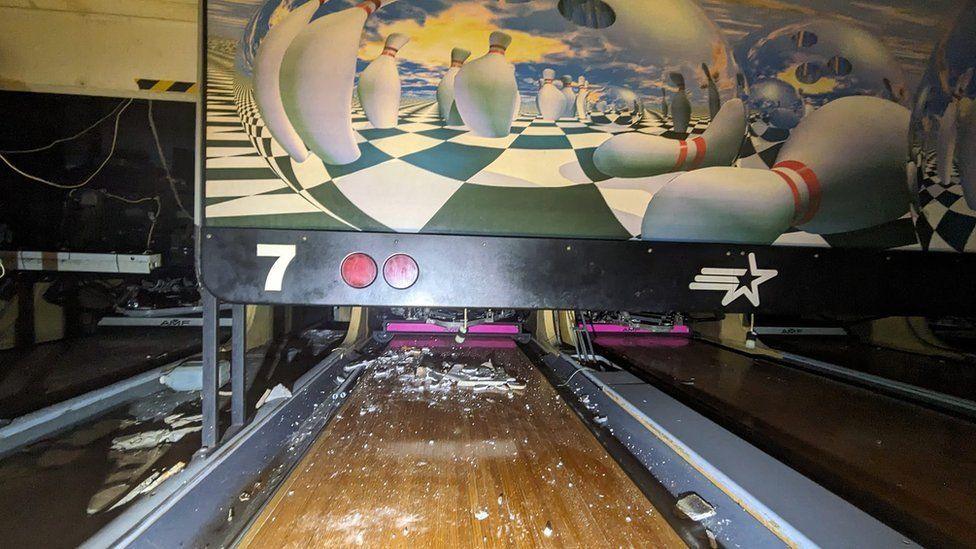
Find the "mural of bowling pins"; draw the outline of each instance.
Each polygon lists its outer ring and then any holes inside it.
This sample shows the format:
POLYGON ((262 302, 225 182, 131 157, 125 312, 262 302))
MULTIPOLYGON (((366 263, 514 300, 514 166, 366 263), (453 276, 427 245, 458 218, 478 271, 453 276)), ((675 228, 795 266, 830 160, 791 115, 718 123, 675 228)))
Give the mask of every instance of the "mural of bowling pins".
POLYGON ((398 33, 388 35, 382 53, 367 66, 359 76, 358 91, 358 96, 367 118, 374 128, 383 129, 393 128, 397 125, 401 91, 401 83, 396 61, 397 52, 410 40, 406 35, 398 33))
POLYGON ((559 119, 564 110, 565 96, 556 87, 553 82, 556 72, 552 69, 545 69, 543 72, 543 83, 539 91, 537 98, 537 106, 542 118, 546 120, 553 121, 559 119))
POLYGON ((509 134, 515 114, 515 103, 518 93, 514 67, 505 57, 505 53, 512 40, 510 35, 496 30, 489 36, 490 48, 486 55, 462 66, 455 77, 455 101, 462 119, 474 134, 483 137, 503 137, 509 134))
POLYGON ((671 72, 670 79, 678 89, 672 96, 671 105, 670 109, 673 123, 673 131, 679 133, 687 133, 687 128, 690 121, 691 109, 691 105, 686 93, 685 80, 682 74, 677 72, 671 72))
POLYGON ((705 75, 707 81, 708 101, 709 111, 711 119, 714 119, 721 107, 721 101, 718 89, 715 81, 706 63, 702 63, 701 68, 705 75))
POLYGON ((308 156, 308 150, 289 120, 282 103, 279 77, 282 60, 288 47, 292 41, 309 23, 315 12, 322 3, 318 0, 309 0, 292 11, 277 24, 271 27, 259 46, 254 61, 253 69, 254 79, 254 98, 261 116, 272 136, 292 158, 302 163, 308 156))
POLYGON ((616 177, 647 177, 671 172, 691 170, 712 166, 730 166, 737 158, 746 130, 746 110, 742 99, 735 98, 725 104, 702 135, 689 140, 679 140, 635 132, 619 134, 606 141, 597 148, 593 156, 594 165, 603 173, 616 177))
POLYGON ((564 75, 561 79, 563 83, 563 87, 561 91, 564 96, 565 100, 562 117, 567 118, 571 118, 575 116, 575 112, 576 94, 573 90, 573 78, 569 75, 564 75))
POLYGON ((454 126, 461 126, 463 122, 455 104, 455 79, 457 74, 461 67, 471 54, 469 50, 457 47, 454 47, 451 53, 451 66, 443 77, 437 88, 436 96, 440 115, 447 125, 454 126))
POLYGON ((352 124, 350 104, 353 93, 359 45, 366 20, 375 10, 398 0, 365 0, 356 6, 317 18, 300 31, 286 51, 281 65, 280 86, 283 105, 290 121, 309 149, 325 162, 332 164, 348 164, 358 159, 360 154, 352 124))
POLYGON ((905 159, 908 153, 909 110, 895 103, 871 96, 848 96, 828 103, 803 119, 785 143, 772 170, 726 167, 712 167, 681 174, 656 193, 648 205, 642 225, 642 238, 648 240, 771 243, 792 225, 811 233, 830 234, 872 227, 898 218, 907 211, 910 198, 905 181, 905 159))

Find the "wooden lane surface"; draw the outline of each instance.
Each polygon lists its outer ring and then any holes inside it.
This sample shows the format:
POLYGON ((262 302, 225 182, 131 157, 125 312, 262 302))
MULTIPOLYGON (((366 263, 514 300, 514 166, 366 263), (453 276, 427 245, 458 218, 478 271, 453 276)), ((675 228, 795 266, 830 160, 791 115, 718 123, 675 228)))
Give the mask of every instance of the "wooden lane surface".
POLYGON ((420 388, 402 376, 381 377, 368 369, 340 411, 259 516, 242 541, 242 547, 328 547, 339 546, 448 547, 495 546, 548 547, 676 547, 684 545, 662 517, 557 394, 553 387, 512 343, 500 348, 437 348, 423 362, 479 364, 488 358, 528 385, 525 390, 511 394, 478 393, 455 387, 440 391, 420 388))

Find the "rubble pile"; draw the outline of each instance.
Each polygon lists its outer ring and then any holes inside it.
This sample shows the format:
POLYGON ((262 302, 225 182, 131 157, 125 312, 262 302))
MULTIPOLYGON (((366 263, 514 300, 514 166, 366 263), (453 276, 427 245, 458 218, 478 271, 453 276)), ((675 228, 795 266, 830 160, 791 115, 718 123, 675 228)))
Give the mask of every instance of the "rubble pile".
POLYGON ((374 377, 381 379, 395 376, 415 386, 422 387, 432 390, 447 390, 455 387, 472 391, 476 393, 490 392, 504 394, 525 389, 526 383, 508 374, 503 367, 494 365, 490 359, 477 365, 443 361, 439 365, 435 364, 430 349, 426 348, 419 349, 409 348, 401 350, 391 350, 373 360, 365 362, 362 366, 373 370, 374 377))

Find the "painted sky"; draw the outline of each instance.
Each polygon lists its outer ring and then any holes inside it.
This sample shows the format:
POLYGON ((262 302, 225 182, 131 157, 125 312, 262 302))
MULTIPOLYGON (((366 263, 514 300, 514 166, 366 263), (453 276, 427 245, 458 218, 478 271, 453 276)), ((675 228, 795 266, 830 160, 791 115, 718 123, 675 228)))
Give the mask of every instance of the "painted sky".
MULTIPOLYGON (((403 0, 379 10, 367 26, 361 57, 360 69, 381 51, 383 37, 390 32, 404 32, 413 38, 401 51, 404 94, 425 95, 432 92, 449 62, 449 49, 455 45, 470 49, 475 59, 487 50, 486 36, 499 27, 514 35, 508 58, 517 64, 520 89, 531 94, 537 87, 535 80, 544 68, 551 66, 560 74, 586 74, 591 81, 627 85, 647 93, 658 88, 669 70, 680 70, 686 74, 694 98, 703 93, 699 85, 704 80, 696 59, 684 64, 680 54, 690 46, 675 39, 672 51, 655 51, 653 59, 628 56, 621 44, 594 41, 556 13, 553 0, 483 2, 435 0, 403 0)), ((730 48, 782 26, 816 17, 832 17, 862 26, 880 38, 903 66, 909 89, 913 89, 921 77, 932 49, 960 4, 952 0, 859 0, 854 2, 839 0, 796 1, 786 0, 701 0, 700 4, 730 48)), ((210 34, 236 40, 260 3, 253 0, 211 0, 208 4, 210 34)), ((351 0, 332 0, 320 9, 319 14, 350 6, 351 0)), ((709 60, 713 71, 722 71, 723 57, 718 53, 709 60)), ((697 33, 698 42, 711 31, 691 28, 687 31, 697 33)), ((723 93, 731 93, 732 79, 725 79, 723 93)), ((646 9, 648 18, 661 17, 646 9)))

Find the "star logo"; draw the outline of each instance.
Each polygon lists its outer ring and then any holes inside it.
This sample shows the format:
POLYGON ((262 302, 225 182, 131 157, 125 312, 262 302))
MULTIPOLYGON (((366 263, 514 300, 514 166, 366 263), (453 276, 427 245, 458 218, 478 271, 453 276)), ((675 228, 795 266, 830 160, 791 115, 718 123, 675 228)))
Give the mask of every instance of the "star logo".
POLYGON ((694 282, 689 283, 689 290, 722 291, 726 292, 721 305, 725 307, 743 295, 755 306, 759 306, 760 302, 758 286, 778 275, 778 271, 774 269, 758 269, 755 253, 748 253, 748 269, 742 268, 722 268, 706 267, 701 269, 700 274, 696 275, 694 282))

